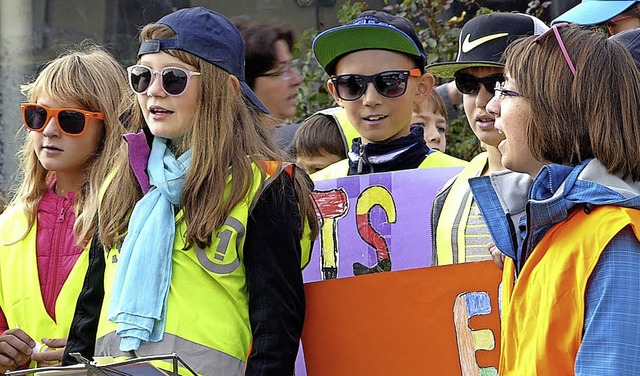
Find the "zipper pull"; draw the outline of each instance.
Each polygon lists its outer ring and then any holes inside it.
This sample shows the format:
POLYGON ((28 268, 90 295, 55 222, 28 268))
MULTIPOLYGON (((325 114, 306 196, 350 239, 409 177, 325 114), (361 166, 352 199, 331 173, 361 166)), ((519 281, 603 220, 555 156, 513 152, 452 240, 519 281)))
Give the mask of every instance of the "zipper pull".
POLYGON ((360 174, 362 173, 363 169, 363 164, 365 149, 365 145, 363 144, 361 144, 359 148, 359 156, 357 169, 357 173, 360 174))
POLYGON ((60 212, 58 216, 57 221, 58 223, 62 223, 64 221, 67 208, 65 207, 63 207, 60 211, 60 212))

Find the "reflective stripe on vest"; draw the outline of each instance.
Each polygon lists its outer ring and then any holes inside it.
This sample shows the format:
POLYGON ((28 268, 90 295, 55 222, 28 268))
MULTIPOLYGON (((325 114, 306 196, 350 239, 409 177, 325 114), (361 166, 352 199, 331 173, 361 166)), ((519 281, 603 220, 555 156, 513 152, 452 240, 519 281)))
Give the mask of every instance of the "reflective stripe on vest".
MULTIPOLYGON (((421 169, 424 168, 451 167, 461 167, 466 166, 468 162, 438 151, 433 151, 423 160, 417 168, 421 169)), ((347 158, 326 167, 325 168, 310 175, 313 181, 318 181, 323 180, 334 179, 348 176, 349 168, 349 159, 347 158)))
POLYGON ((466 252, 465 231, 471 204, 473 198, 470 189, 468 182, 469 178, 480 176, 487 165, 488 161, 488 152, 483 152, 474 157, 455 179, 446 198, 438 220, 436 237, 437 259, 437 265, 445 265, 465 262, 466 252))
MULTIPOLYGON (((160 355, 175 352, 190 366, 202 374, 243 375, 251 341, 251 331, 248 308, 248 295, 244 265, 241 261, 243 257, 244 237, 250 209, 262 190, 282 171, 293 173, 289 165, 264 163, 259 163, 267 174, 264 183, 260 168, 253 164, 254 175, 253 183, 246 198, 233 208, 224 224, 212 234, 212 241, 209 247, 200 250, 195 245, 185 250, 184 237, 186 226, 181 210, 176 217, 176 234, 172 256, 172 277, 167 305, 165 333, 162 342, 144 344, 136 351, 136 355, 160 355)), ((120 340, 115 333, 116 325, 107 319, 112 286, 119 250, 113 249, 108 253, 105 275, 105 298, 98 327, 96 356, 117 356, 124 355, 119 349, 120 340)), ((305 256, 304 247, 301 263, 306 263, 309 256, 305 256)), ((231 185, 231 175, 227 181, 226 195, 231 185)), ((308 236, 308 232, 303 234, 303 248, 308 236)), ((307 249, 311 250, 311 241, 307 240, 307 249)))
POLYGON ((510 264, 503 275, 503 310, 500 367, 500 375, 569 375, 574 373, 575 362, 582 338, 585 309, 584 299, 588 281, 604 249, 614 236, 630 224, 636 236, 640 240, 640 210, 609 206, 594 208, 588 215, 581 209, 574 210, 566 220, 553 226, 545 235, 526 261, 512 289, 504 285, 513 279, 513 268, 510 264))
MULTIPOLYGON (((19 237, 25 233, 28 221, 22 208, 13 206, 8 208, 2 215, 0 222, 1 233, 0 238, 0 306, 6 318, 9 328, 19 327, 32 338, 39 341, 43 338, 66 338, 70 329, 78 297, 81 291, 88 266, 88 251, 90 244, 83 250, 64 283, 55 303, 55 322, 50 316, 45 307, 39 282, 36 251, 37 225, 37 220, 24 238, 16 242, 19 237)), ((36 367, 34 362, 31 366, 36 367)))
MULTIPOLYGON (((96 352, 108 356, 123 360, 127 358, 176 353, 196 372, 203 375, 212 375, 213 370, 226 370, 219 374, 229 375, 243 375, 247 363, 225 353, 199 344, 169 333, 165 333, 162 341, 158 343, 150 343, 140 347, 138 351, 124 352, 119 350, 120 339, 114 331, 107 334, 96 341, 96 352)), ((163 369, 171 370, 172 362, 161 360, 163 361, 152 362, 163 369)), ((180 373, 185 375, 190 373, 180 373)))

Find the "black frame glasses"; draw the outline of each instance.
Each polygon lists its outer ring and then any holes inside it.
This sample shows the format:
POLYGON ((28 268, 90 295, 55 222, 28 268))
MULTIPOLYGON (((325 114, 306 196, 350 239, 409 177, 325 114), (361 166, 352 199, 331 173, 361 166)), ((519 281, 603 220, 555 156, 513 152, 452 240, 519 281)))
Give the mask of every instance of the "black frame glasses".
POLYGON ((464 94, 470 95, 479 93, 481 83, 489 93, 494 94, 494 89, 497 83, 504 81, 504 73, 498 73, 493 74, 483 77, 477 77, 468 73, 456 72, 454 76, 457 89, 464 94))
POLYGON ((53 116, 55 118, 55 122, 58 128, 63 134, 74 137, 81 136, 86 130, 90 119, 104 120, 104 116, 102 112, 95 112, 74 108, 58 108, 54 109, 46 106, 34 103, 20 103, 21 111, 23 119, 23 123, 28 130, 42 133, 53 116))
POLYGON ((346 101, 355 101, 362 97, 366 91, 369 83, 371 82, 379 93, 383 96, 389 98, 394 98, 402 96, 406 91, 409 77, 420 77, 423 73, 418 67, 410 70, 395 70, 385 71, 372 75, 347 74, 330 77, 339 98, 346 101))
POLYGON ((160 75, 162 90, 169 96, 180 96, 187 88, 191 77, 201 75, 201 73, 192 71, 178 67, 167 67, 157 70, 151 68, 144 65, 134 65, 127 68, 128 78, 129 84, 132 90, 137 94, 145 94, 154 81, 156 75, 160 75))

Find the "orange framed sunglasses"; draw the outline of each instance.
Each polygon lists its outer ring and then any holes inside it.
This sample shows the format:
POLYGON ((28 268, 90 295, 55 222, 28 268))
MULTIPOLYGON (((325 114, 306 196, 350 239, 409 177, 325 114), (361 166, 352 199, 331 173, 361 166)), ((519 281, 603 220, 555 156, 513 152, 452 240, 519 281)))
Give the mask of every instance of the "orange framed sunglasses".
POLYGON ((52 117, 54 117, 59 130, 66 135, 75 137, 80 136, 85 132, 87 125, 91 119, 104 120, 104 116, 102 112, 95 112, 83 110, 75 108, 61 108, 53 109, 43 105, 32 103, 23 103, 20 105, 24 124, 28 130, 36 132, 42 132, 52 117))

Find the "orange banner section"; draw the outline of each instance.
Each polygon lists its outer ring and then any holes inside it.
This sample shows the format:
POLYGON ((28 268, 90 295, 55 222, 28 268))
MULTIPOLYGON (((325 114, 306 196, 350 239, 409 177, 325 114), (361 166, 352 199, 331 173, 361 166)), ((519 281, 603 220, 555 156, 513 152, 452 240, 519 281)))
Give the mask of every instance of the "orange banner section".
POLYGON ((474 375, 483 376, 496 375, 499 356, 500 332, 498 294, 501 272, 491 261, 387 272, 305 284, 307 311, 302 340, 308 376, 360 375, 474 375))

